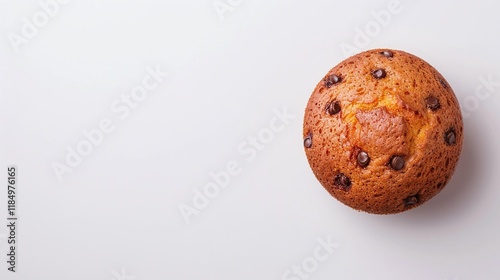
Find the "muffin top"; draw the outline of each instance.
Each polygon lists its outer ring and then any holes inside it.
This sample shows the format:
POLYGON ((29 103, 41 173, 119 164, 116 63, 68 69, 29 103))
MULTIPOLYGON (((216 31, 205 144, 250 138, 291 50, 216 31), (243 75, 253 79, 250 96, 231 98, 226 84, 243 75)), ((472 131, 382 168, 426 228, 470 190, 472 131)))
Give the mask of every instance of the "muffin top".
POLYGON ((355 209, 372 213, 385 214, 401 212, 419 205, 436 195, 448 182, 458 161, 463 141, 463 129, 462 118, 458 102, 450 86, 439 72, 422 59, 403 51, 383 49, 376 49, 360 53, 345 60, 330 70, 314 89, 305 110, 303 133, 306 155, 313 172, 322 185, 338 200, 355 209))

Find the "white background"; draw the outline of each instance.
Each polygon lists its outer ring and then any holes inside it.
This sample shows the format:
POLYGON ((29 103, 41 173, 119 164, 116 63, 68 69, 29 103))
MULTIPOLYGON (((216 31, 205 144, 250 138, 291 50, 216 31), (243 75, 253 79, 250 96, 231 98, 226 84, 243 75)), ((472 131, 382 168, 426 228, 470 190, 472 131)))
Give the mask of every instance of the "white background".
POLYGON ((0 6, 0 103, 2 187, 0 191, 0 279, 91 279, 95 280, 216 279, 306 279, 287 270, 306 264, 308 279, 435 279, 439 280, 500 279, 499 151, 500 19, 496 1, 401 1, 386 20, 377 23, 374 15, 388 11, 389 1, 286 1, 282 0, 228 1, 231 8, 219 15, 212 0, 198 1, 68 1, 20 45, 12 44, 13 36, 22 36, 22 27, 43 9, 37 1, 1 1, 0 6), (438 69, 452 86, 466 115, 463 153, 453 179, 439 195, 421 207, 401 214, 381 216, 356 212, 333 199, 313 177, 302 148, 302 118, 306 102, 316 84, 328 70, 347 57, 341 48, 347 44, 362 50, 381 47, 401 49, 421 57, 438 69), (7 272, 7 170, 9 164, 18 165, 18 273, 7 272), (195 193, 214 180, 208 174, 223 171, 228 163, 237 163, 239 174, 229 177, 229 184, 187 223, 179 210, 180 205, 192 206, 195 193), (114 127, 60 182, 53 168, 54 161, 66 165, 67 147, 74 149, 86 139, 81 131, 97 129, 101 120, 109 119, 114 127), (125 117, 110 109, 113 103, 128 95, 156 67, 171 74, 125 117), (313 261, 320 240, 329 240, 337 245, 324 261, 313 261), (269 130, 270 122, 283 110, 294 116, 276 130, 269 130), (268 142, 252 148, 251 139, 260 135, 268 142))

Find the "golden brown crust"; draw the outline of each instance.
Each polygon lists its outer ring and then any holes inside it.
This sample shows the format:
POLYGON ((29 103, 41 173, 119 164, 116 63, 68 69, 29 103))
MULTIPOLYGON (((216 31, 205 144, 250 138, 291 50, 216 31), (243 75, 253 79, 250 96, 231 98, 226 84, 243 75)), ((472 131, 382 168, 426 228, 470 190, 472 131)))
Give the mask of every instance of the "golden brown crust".
POLYGON ((402 51, 381 49, 375 49, 358 54, 345 60, 330 70, 318 84, 309 99, 304 118, 303 137, 312 139, 309 149, 305 144, 306 154, 313 173, 330 194, 345 204, 357 210, 380 214, 398 213, 422 204, 440 192, 451 177, 458 161, 463 142, 463 122, 458 102, 451 88, 439 72, 422 59, 402 51))

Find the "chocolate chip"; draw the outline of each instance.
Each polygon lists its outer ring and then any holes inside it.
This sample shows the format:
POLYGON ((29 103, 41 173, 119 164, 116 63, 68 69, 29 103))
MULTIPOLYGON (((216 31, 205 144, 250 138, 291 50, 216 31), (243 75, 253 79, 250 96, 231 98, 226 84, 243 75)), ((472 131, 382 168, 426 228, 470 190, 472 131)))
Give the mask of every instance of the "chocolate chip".
POLYGON ((326 105, 326 111, 329 115, 333 115, 337 114, 341 111, 340 102, 335 100, 330 102, 326 105))
POLYGON ((351 182, 349 178, 345 175, 342 173, 340 173, 336 175, 334 181, 334 186, 337 188, 344 189, 342 190, 347 191, 349 190, 351 186, 351 182))
POLYGON ((390 161, 389 165, 395 170, 400 170, 404 167, 405 161, 403 157, 401 156, 393 156, 390 161))
POLYGON ((445 89, 449 87, 448 86, 446 82, 442 79, 439 79, 439 81, 441 84, 445 89))
POLYGON ((380 54, 388 58, 393 57, 393 53, 391 51, 387 50, 383 51, 381 51, 380 54))
POLYGON ((312 146, 312 133, 310 133, 304 138, 304 142, 303 143, 305 148, 311 148, 312 146))
POLYGON ((324 83, 327 88, 329 88, 334 85, 341 82, 342 80, 342 78, 340 76, 333 74, 328 76, 324 79, 324 83))
POLYGON ((377 79, 381 79, 385 77, 386 77, 386 73, 384 69, 380 68, 380 69, 375 70, 372 72, 372 76, 377 79))
POLYGON ((433 111, 434 111, 440 108, 440 103, 438 99, 437 98, 433 96, 430 96, 425 99, 425 100, 427 108, 433 111))
POLYGON ((419 196, 417 193, 416 195, 410 196, 408 196, 408 197, 404 199, 404 206, 407 207, 412 206, 418 203, 419 201, 419 196))
POLYGON ((452 128, 450 128, 445 134, 445 140, 446 144, 450 145, 454 145, 456 142, 456 134, 454 129, 452 128))
POLYGON ((365 167, 369 164, 370 160, 370 158, 368 154, 364 151, 360 151, 357 156, 357 161, 360 167, 365 167))

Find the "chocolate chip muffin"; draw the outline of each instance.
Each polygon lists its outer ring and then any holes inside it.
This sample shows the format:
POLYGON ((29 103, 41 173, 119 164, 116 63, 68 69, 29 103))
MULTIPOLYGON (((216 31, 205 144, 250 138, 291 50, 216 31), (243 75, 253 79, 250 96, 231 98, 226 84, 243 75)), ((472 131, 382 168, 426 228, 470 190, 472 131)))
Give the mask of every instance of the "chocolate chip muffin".
POLYGON ((450 179, 457 164, 463 143, 463 123, 458 101, 451 87, 439 72, 425 61, 411 54, 402 51, 385 49, 376 49, 363 52, 348 58, 330 70, 315 88, 308 102, 303 122, 303 144, 308 161, 316 178, 330 194, 343 203, 357 210, 379 214, 398 213, 421 205, 441 191, 450 179))

